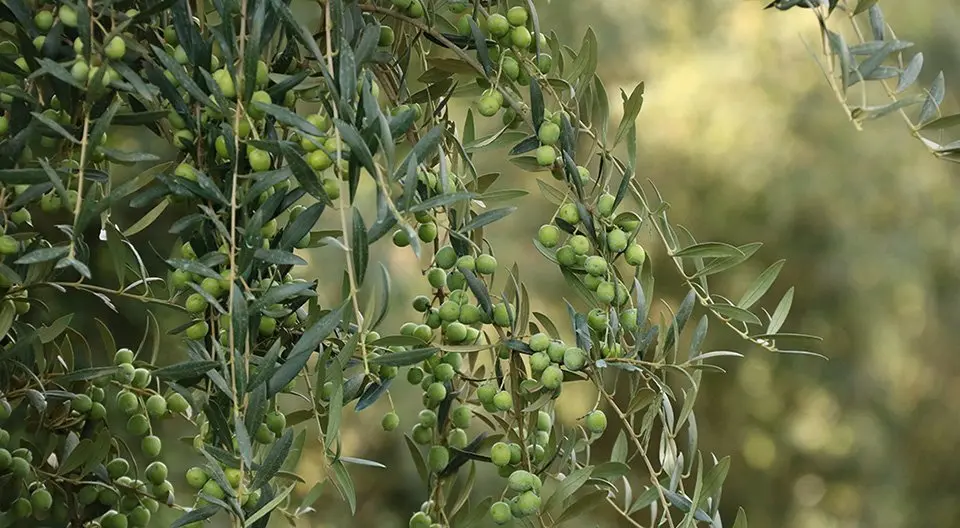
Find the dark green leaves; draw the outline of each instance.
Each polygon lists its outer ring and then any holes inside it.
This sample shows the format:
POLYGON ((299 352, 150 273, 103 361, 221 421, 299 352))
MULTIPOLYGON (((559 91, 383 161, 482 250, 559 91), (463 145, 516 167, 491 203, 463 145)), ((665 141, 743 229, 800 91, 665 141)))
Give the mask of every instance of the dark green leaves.
POLYGON ((250 488, 254 490, 259 489, 270 481, 281 468, 289 453, 293 442, 293 428, 287 428, 281 437, 273 445, 257 471, 250 488))
POLYGON ((483 68, 484 72, 487 77, 491 76, 493 70, 486 39, 481 30, 472 16, 469 16, 468 21, 470 26, 472 39, 477 51, 477 56, 483 68))
POLYGON ((386 353, 368 361, 371 364, 393 366, 399 367, 417 364, 435 355, 440 350, 435 347, 422 348, 409 350, 400 352, 386 353))
POLYGON ((372 153, 356 129, 350 124, 335 118, 334 123, 341 136, 344 141, 350 148, 350 156, 358 160, 371 176, 375 176, 377 173, 372 153))
POLYGON ((351 250, 357 287, 362 286, 365 276, 369 258, 369 245, 367 241, 367 235, 366 228, 361 214, 355 206, 353 209, 353 234, 351 244, 351 250))
POLYGON ((287 359, 276 371, 268 382, 268 397, 271 397, 279 392, 302 371, 312 353, 320 344, 342 322, 342 311, 348 304, 345 302, 322 317, 306 331, 302 335, 288 355, 287 359))
POLYGON ((487 211, 476 216, 460 228, 459 232, 466 233, 497 221, 507 216, 515 211, 518 207, 505 207, 488 211, 487 211))
POLYGON ((195 378, 203 375, 207 372, 220 366, 220 362, 207 360, 200 360, 196 361, 188 361, 160 368, 153 371, 153 376, 157 378, 175 382, 184 379, 195 378))
POLYGON ((54 247, 37 249, 17 259, 14 263, 19 265, 34 264, 61 258, 67 255, 70 248, 67 246, 58 246, 54 247))
POLYGON ((279 149, 284 158, 287 162, 295 177, 298 182, 310 195, 327 204, 331 203, 326 193, 320 183, 317 175, 301 155, 291 144, 284 142, 279 142, 279 149))
POLYGON ((545 110, 542 91, 536 78, 531 78, 530 83, 530 96, 532 117, 535 128, 538 130, 542 123, 544 118, 544 114, 545 110))
POLYGON ((621 96, 624 102, 624 114, 615 137, 613 146, 618 145, 631 127, 635 126, 635 121, 643 105, 644 83, 642 82, 636 86, 628 98, 625 93, 621 91, 621 96))

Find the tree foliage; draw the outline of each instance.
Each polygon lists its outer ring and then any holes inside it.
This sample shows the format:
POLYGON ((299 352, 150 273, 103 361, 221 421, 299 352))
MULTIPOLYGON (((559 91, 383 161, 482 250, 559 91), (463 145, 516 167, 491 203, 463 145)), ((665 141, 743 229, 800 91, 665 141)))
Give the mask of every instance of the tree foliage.
MULTIPOLYGON (((669 205, 653 185, 637 178, 636 118, 643 104, 643 84, 620 94, 624 115, 614 125, 607 91, 597 74, 597 40, 589 30, 575 50, 540 25, 533 2, 319 1, 319 27, 308 27, 284 0, 42 3, 8 0, 2 6, 0 193, 6 235, 0 236, 3 340, 0 510, 7 525, 34 519, 73 525, 146 526, 162 505, 182 512, 173 526, 197 526, 217 515, 239 526, 265 526, 272 516, 293 521, 311 512, 325 486, 334 486, 352 510, 358 502, 349 467, 383 465, 344 454, 339 433, 350 405, 359 413, 386 396, 399 378, 422 388, 423 408, 403 439, 422 479, 424 507, 410 515, 410 526, 468 526, 489 522, 552 526, 570 523, 598 507, 614 508, 629 524, 721 526, 720 499, 730 460, 700 452, 694 408, 704 372, 723 371, 717 361, 740 353, 702 349, 710 319, 764 351, 805 353, 810 336, 783 331, 794 292, 759 307, 784 264, 781 260, 762 272, 745 291, 727 295, 711 290, 709 280, 754 256, 761 245, 702 242, 668 218, 669 205), (558 207, 529 242, 569 283, 568 320, 553 321, 533 306, 519 267, 500 263, 486 227, 509 218, 523 190, 493 189, 501 174, 478 172, 475 161, 502 149, 538 183, 543 198, 558 207), (94 300, 119 311, 130 303, 179 312, 183 324, 164 330, 180 336, 185 359, 176 362, 160 350, 161 325, 152 313, 141 343, 117 343, 106 324, 98 336, 83 335, 72 326, 84 313, 52 314, 34 304, 42 288, 94 300), (391 297, 390 269, 370 258, 370 247, 386 238, 416 254, 424 275, 411 304, 423 317, 391 330, 384 323, 391 297), (196 432, 189 442, 197 462, 184 475, 191 489, 174 490, 157 427, 163 419, 185 420, 196 432), (689 294, 677 308, 656 306, 653 265, 636 238, 645 229, 657 236, 689 294), (177 247, 148 248, 163 255, 168 273, 152 273, 136 236, 174 208, 189 211, 171 224, 177 247), (555 398, 571 383, 593 383, 600 395, 593 409, 571 427, 554 421, 555 398), (178 149, 174 160, 114 147, 118 126, 149 130, 178 149), (327 272, 312 281, 294 277, 307 249, 322 247, 344 263, 345 273, 327 272), (297 495, 297 464, 304 449, 323 449, 329 482, 305 483, 310 491, 297 495), (476 473, 492 467, 505 479, 501 495, 484 497, 472 489, 476 473), (116 225, 111 214, 122 206, 143 212, 134 225, 116 225), (319 285, 342 285, 338 300, 324 304, 317 292, 319 285), (129 182, 113 177, 115 166, 145 167, 129 182), (601 435, 616 436, 611 453, 591 449, 601 435), (91 259, 102 248, 110 255, 108 270, 91 259), (297 411, 279 405, 283 394, 302 404, 297 411), (473 102, 464 116, 451 107, 464 98, 473 102)), ((389 411, 381 420, 386 433, 410 420, 389 411)), ((742 510, 726 523, 746 527, 742 510)))

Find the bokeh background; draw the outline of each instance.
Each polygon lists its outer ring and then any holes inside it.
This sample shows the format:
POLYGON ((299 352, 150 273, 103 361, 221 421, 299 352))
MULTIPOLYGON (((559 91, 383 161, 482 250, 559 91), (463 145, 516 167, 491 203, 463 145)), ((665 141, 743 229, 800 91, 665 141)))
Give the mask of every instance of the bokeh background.
MULTIPOLYGON (((721 510, 729 521, 739 505, 745 507, 752 526, 802 528, 960 526, 960 463, 955 455, 960 430, 960 166, 934 160, 895 115, 871 123, 860 133, 849 123, 812 58, 820 46, 815 19, 808 11, 762 11, 760 1, 665 2, 653 0, 538 1, 542 27, 556 30, 566 43, 577 44, 589 25, 599 35, 599 68, 615 112, 619 112, 619 91, 646 81, 646 102, 638 122, 639 176, 653 180, 672 205, 672 218, 704 240, 766 243, 749 263, 715 279, 712 288, 737 297, 758 273, 779 258, 788 259, 778 282, 761 304, 771 310, 787 287, 796 285, 795 307, 786 328, 824 337, 818 349, 830 359, 774 355, 746 346, 714 324, 706 348, 739 350, 747 356, 740 361, 722 360, 728 375, 707 375, 698 412, 702 450, 733 458, 721 510)), ((330 483, 304 526, 405 526, 409 510, 417 508, 425 496, 400 435, 376 434, 385 401, 358 415, 349 410, 343 432, 345 454, 381 461, 388 469, 351 466, 360 501, 354 518, 330 483)), ((553 212, 536 191, 535 179, 491 155, 480 169, 505 171, 498 186, 531 190, 512 219, 488 230, 502 264, 518 262, 535 303, 562 321, 563 278, 534 251, 529 239, 553 212)), ((947 72, 947 108, 954 108, 960 75, 960 12, 951 0, 880 3, 901 38, 915 42, 927 57, 921 84, 928 84, 939 68, 947 72)), ((402 301, 426 289, 410 251, 381 244, 375 257, 391 269, 396 300, 388 329, 414 316, 402 301)), ((144 329, 144 314, 138 306, 124 304, 120 314, 99 313, 133 347, 144 329)), ((675 307, 685 292, 657 246, 649 246, 658 270, 658 296, 675 307)), ((317 249, 308 255, 312 265, 300 273, 310 278, 337 270, 342 257, 335 249, 317 249)), ((309 440, 299 470, 310 485, 323 478, 319 452, 309 440)), ((174 242, 163 235, 175 216, 168 214, 141 236, 161 251, 174 242)), ((399 389, 393 396, 408 429, 420 397, 399 389)), ((192 461, 187 447, 172 440, 186 432, 172 423, 163 425, 168 444, 185 466, 192 461)), ((574 394, 563 408, 566 419, 574 419, 589 402, 589 393, 574 394)), ((164 357, 175 362, 181 355, 173 338, 164 338, 164 357)), ((495 492, 494 473, 483 471, 477 490, 495 492)), ((603 526, 618 526, 616 517, 599 514, 590 519, 603 526)), ((90 314, 89 299, 62 300, 90 314)), ((161 313, 164 328, 179 322, 161 313)))

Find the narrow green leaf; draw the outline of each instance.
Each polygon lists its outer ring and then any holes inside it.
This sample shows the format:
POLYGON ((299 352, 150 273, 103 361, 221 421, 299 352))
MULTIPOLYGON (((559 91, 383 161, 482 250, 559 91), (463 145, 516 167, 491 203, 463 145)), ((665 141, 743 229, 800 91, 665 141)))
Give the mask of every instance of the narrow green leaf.
POLYGON ((69 246, 56 246, 54 247, 37 249, 21 257, 14 262, 14 264, 21 265, 34 264, 62 258, 69 253, 69 246))
POLYGON ((631 126, 635 125, 636 119, 642 107, 645 85, 641 81, 634 89, 628 98, 621 90, 621 95, 624 101, 624 113, 618 128, 614 141, 613 147, 619 144, 631 126))
POLYGON ((922 69, 924 57, 922 52, 917 52, 910 60, 901 74, 895 92, 899 94, 915 83, 922 69))
POLYGON ((151 225, 165 210, 171 202, 168 196, 166 197, 147 213, 141 217, 138 221, 124 231, 123 234, 125 237, 129 237, 142 231, 151 225))
POLYGON ((583 486, 591 476, 593 470, 593 466, 587 466, 573 471, 562 480, 543 506, 542 511, 546 512, 563 504, 563 502, 571 496, 583 486))
POLYGON ((198 377, 203 375, 208 371, 214 369, 220 365, 220 362, 209 360, 200 360, 196 361, 187 361, 160 368, 153 371, 153 377, 164 380, 173 381, 198 377))
POLYGON ((377 173, 372 153, 367 145, 363 140, 356 128, 348 123, 338 119, 334 119, 334 123, 342 138, 350 148, 350 156, 358 160, 373 178, 377 173))
POLYGON ((721 304, 713 304, 708 307, 720 316, 750 324, 761 324, 760 319, 754 314, 736 306, 721 304))
POLYGON ((294 482, 282 490, 279 494, 253 514, 245 519, 244 524, 244 528, 249 528, 253 526, 259 521, 277 509, 287 498, 296 487, 298 483, 294 482))
POLYGON ((794 287, 791 287, 784 295, 781 299, 772 316, 766 330, 769 335, 779 331, 786 319, 790 311, 794 294, 794 287))
POLYGON ((280 469, 282 465, 289 453, 293 442, 293 428, 287 428, 282 435, 273 445, 256 472, 252 483, 250 489, 259 489, 270 481, 280 469))
POLYGON ((854 11, 854 15, 858 15, 863 13, 867 11, 872 6, 877 3, 877 0, 858 0, 857 6, 854 11))
POLYGON ((768 290, 772 285, 778 276, 786 260, 779 260, 770 266, 760 274, 751 286, 747 290, 736 306, 744 309, 748 309, 760 299, 768 290))
POLYGON ((367 241, 367 231, 361 214, 355 206, 353 209, 353 235, 351 243, 351 249, 353 261, 354 271, 356 278, 356 286, 359 288, 363 283, 365 277, 368 264, 369 254, 369 245, 367 241))
POLYGON ((715 242, 706 242, 688 246, 673 253, 673 257, 696 257, 700 258, 707 257, 736 257, 743 256, 743 251, 736 247, 725 243, 715 242))
POLYGON ((922 124, 927 122, 939 114, 941 105, 945 95, 945 81, 943 72, 941 70, 934 80, 928 92, 928 96, 922 108, 917 121, 922 124))
POLYGON ((459 229, 459 232, 463 233, 467 233, 471 231, 487 225, 503 218, 515 211, 518 207, 506 207, 488 211, 476 216, 459 229))
POLYGON ((738 512, 732 528, 748 528, 747 518, 745 512, 742 507, 738 508, 738 512))
POLYGON ((929 129, 944 130, 960 126, 960 113, 942 117, 941 117, 925 123, 919 127, 919 130, 929 129))
POLYGON ((544 115, 545 109, 542 91, 536 78, 530 78, 530 85, 531 114, 535 128, 538 130, 544 119, 544 115))
POLYGON ((439 349, 435 347, 430 347, 426 348, 420 348, 399 352, 384 353, 375 358, 369 360, 369 364, 401 367, 416 364, 436 355, 439 349))
POLYGON ((254 253, 255 258, 262 261, 274 264, 283 265, 308 265, 307 261, 291 252, 274 249, 257 248, 254 253))
POLYGON ((334 482, 349 506, 352 514, 356 513, 356 493, 354 484, 346 468, 340 460, 336 460, 332 464, 334 482))

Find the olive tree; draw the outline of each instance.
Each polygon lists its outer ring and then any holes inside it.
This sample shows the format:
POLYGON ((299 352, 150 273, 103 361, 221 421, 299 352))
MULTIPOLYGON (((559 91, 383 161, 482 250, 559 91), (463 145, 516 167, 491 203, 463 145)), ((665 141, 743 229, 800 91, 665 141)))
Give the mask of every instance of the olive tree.
POLYGON ((960 114, 944 114, 941 108, 946 92, 944 72, 939 71, 928 87, 916 87, 925 63, 923 52, 909 52, 914 43, 899 38, 886 20, 878 0, 837 1, 832 0, 778 0, 768 6, 786 11, 796 7, 809 9, 818 23, 822 39, 821 60, 817 59, 828 82, 844 111, 859 131, 864 122, 896 113, 900 115, 911 131, 933 155, 942 160, 960 162, 960 141, 943 140, 943 131, 960 126, 960 114), (882 102, 868 92, 870 84, 879 86, 885 96, 882 102))
POLYGON ((716 360, 739 353, 704 349, 709 320, 763 352, 802 351, 805 335, 782 332, 794 291, 759 308, 784 263, 777 261, 736 297, 712 290, 708 280, 754 256, 761 245, 700 242, 668 218, 669 207, 654 185, 638 176, 636 120, 643 102, 643 85, 621 94, 622 118, 611 124, 608 91, 595 73, 598 46, 591 30, 575 50, 541 24, 531 1, 320 0, 309 5, 316 27, 308 27, 285 0, 93 0, 87 1, 5 0, 0 9, 0 209, 2 213, 0 343, 0 508, 4 525, 148 526, 161 508, 179 510, 174 526, 199 526, 214 517, 238 526, 265 526, 272 517, 292 521, 310 513, 325 484, 305 482, 295 473, 303 450, 322 451, 329 482, 353 509, 357 505, 350 465, 382 466, 342 452, 340 426, 405 382, 420 388, 423 402, 417 417, 383 414, 382 433, 405 443, 422 480, 423 508, 409 514, 410 527, 484 525, 557 526, 604 506, 633 526, 747 526, 742 510, 721 521, 721 492, 730 461, 699 450, 695 406, 704 372, 723 372, 716 360), (507 265, 484 230, 517 210, 508 203, 524 192, 492 187, 501 174, 478 172, 475 162, 504 152, 557 209, 529 234, 529 246, 566 279, 568 318, 555 322, 534 306, 517 265, 507 265), (181 323, 165 329, 151 315, 140 344, 119 342, 105 325, 97 336, 73 328, 88 315, 38 307, 37 292, 50 291, 120 310, 132 304, 176 314, 181 323), (389 329, 390 270, 370 260, 371 245, 391 242, 416 256, 423 272, 411 304, 423 317, 389 329), (191 429, 195 465, 173 477, 157 427, 160 420, 178 420, 191 429), (690 293, 675 309, 655 299, 653 263, 637 237, 648 233, 666 256, 662 278, 686 283, 690 293), (572 424, 553 420, 557 396, 574 382, 596 386, 594 409, 572 424), (110 135, 117 126, 135 127, 170 143, 176 158, 118 148, 110 135), (294 277, 307 262, 297 250, 319 248, 345 265, 345 274, 322 269, 315 280, 294 277), (138 237, 173 205, 189 212, 168 223, 178 243, 159 248, 138 237), (499 474, 503 491, 485 498, 472 489, 477 471, 499 474), (118 226, 112 213, 122 207, 141 211, 138 222, 118 226), (162 332, 180 336, 180 353, 159 353, 162 332), (147 269, 145 251, 161 252, 167 270, 147 269), (322 306, 317 289, 340 291, 339 300, 322 306), (592 447, 604 434, 613 437, 612 450, 592 447), (131 180, 116 176, 123 164, 137 169, 131 180), (281 396, 302 406, 292 413, 279 403, 281 396), (114 269, 90 258, 106 252, 114 269))

